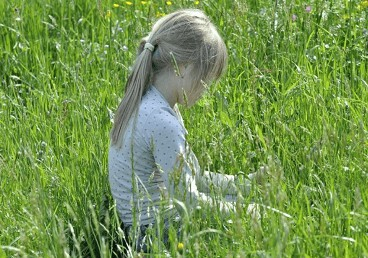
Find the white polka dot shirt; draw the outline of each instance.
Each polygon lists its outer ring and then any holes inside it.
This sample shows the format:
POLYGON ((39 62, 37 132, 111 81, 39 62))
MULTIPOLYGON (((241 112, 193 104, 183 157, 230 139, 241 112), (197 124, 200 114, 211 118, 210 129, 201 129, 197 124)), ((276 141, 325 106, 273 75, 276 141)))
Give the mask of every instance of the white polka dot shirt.
POLYGON ((160 210, 168 216, 172 216, 177 212, 171 202, 172 196, 192 207, 199 200, 208 202, 211 198, 202 193, 198 192, 195 181, 195 175, 200 169, 195 155, 189 151, 185 138, 186 132, 180 114, 175 112, 156 88, 151 86, 142 99, 136 118, 131 120, 126 130, 121 146, 110 145, 109 154, 109 180, 112 194, 116 202, 118 212, 125 225, 131 225, 135 222, 141 225, 146 225, 155 222, 155 213, 160 210), (163 208, 158 209, 163 200, 167 200, 163 208))

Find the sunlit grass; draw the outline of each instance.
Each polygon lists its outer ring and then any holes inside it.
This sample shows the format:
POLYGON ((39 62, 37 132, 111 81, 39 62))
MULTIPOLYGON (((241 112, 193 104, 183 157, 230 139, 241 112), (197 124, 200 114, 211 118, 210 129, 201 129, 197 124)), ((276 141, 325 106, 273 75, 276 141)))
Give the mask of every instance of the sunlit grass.
MULTIPOLYGON (((191 144, 203 168, 234 174, 255 172, 262 166, 268 166, 268 179, 252 189, 242 202, 255 202, 261 205, 261 220, 255 220, 241 210, 226 218, 204 206, 192 214, 189 223, 184 223, 183 239, 176 239, 173 232, 169 252, 173 255, 204 257, 246 256, 267 257, 293 256, 312 257, 368 257, 368 128, 368 44, 367 1, 211 1, 39 1, 10 0, 0 2, 0 213, 0 256, 41 257, 110 257, 117 243, 123 243, 118 220, 111 199, 106 208, 104 197, 110 198, 107 180, 107 154, 112 115, 123 93, 123 86, 140 38, 145 36, 155 19, 180 7, 201 8, 211 17, 226 41, 230 58, 228 72, 193 109, 182 109, 191 144)), ((154 254, 163 255, 162 245, 154 242, 154 254)))

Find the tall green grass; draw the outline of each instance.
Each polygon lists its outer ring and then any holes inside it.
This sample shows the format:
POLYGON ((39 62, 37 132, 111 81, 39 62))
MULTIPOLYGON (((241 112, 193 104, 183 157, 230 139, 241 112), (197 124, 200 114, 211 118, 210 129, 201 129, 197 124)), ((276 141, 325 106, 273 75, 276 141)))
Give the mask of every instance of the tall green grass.
MULTIPOLYGON (((122 96, 124 82, 135 55, 135 49, 140 38, 146 35, 158 16, 183 7, 202 8, 211 18, 228 44, 229 66, 226 76, 193 108, 182 110, 189 134, 188 138, 203 168, 232 174, 253 172, 266 165, 268 177, 242 200, 245 204, 252 201, 261 205, 261 220, 256 220, 240 210, 224 220, 219 212, 203 207, 190 217, 190 223, 184 223, 184 251, 178 252, 175 238, 169 251, 173 256, 204 257, 246 256, 257 257, 368 257, 368 63, 368 1, 255 1, 205 0, 197 2, 189 0, 171 1, 171 5, 164 1, 132 1, 132 6, 123 1, 6 0, 0 2, 0 219, 0 257, 111 257, 114 244, 123 242, 114 207, 110 201, 106 211, 104 197, 109 198, 107 178, 107 154, 112 115, 122 96)), ((162 246, 156 241, 153 246, 155 256, 163 255, 162 246)))

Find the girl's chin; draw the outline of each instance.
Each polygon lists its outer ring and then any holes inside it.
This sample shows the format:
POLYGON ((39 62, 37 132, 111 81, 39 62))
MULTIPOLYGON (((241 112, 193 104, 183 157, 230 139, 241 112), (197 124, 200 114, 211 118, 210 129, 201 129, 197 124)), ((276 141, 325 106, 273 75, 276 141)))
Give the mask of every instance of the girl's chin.
POLYGON ((194 100, 190 101, 191 100, 184 101, 181 103, 180 104, 185 107, 188 108, 192 107, 193 106, 197 103, 199 99, 194 100))

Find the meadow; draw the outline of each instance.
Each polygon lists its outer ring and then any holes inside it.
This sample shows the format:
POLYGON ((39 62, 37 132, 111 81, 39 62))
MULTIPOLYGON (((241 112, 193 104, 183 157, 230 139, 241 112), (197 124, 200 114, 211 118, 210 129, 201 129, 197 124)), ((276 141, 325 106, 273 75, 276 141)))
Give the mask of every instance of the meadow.
MULTIPOLYGON (((180 243, 173 239, 168 252, 174 257, 368 257, 368 0, 303 1, 299 0, 198 0, 147 1, 95 0, 6 0, 0 3, 0 257, 112 257, 122 236, 113 202, 105 203, 110 196, 107 178, 107 155, 113 114, 123 94, 124 85, 140 39, 148 33, 153 22, 166 13, 182 8, 201 8, 217 26, 227 45, 229 56, 229 66, 225 75, 192 109, 181 109, 189 133, 188 139, 203 168, 228 174, 252 173, 266 166, 267 177, 252 188, 249 195, 238 200, 243 203, 260 204, 261 218, 256 220, 240 209, 225 220, 219 212, 203 207, 184 220, 184 236, 180 243)), ((153 243, 153 257, 164 256, 164 249, 158 241, 153 243)))

